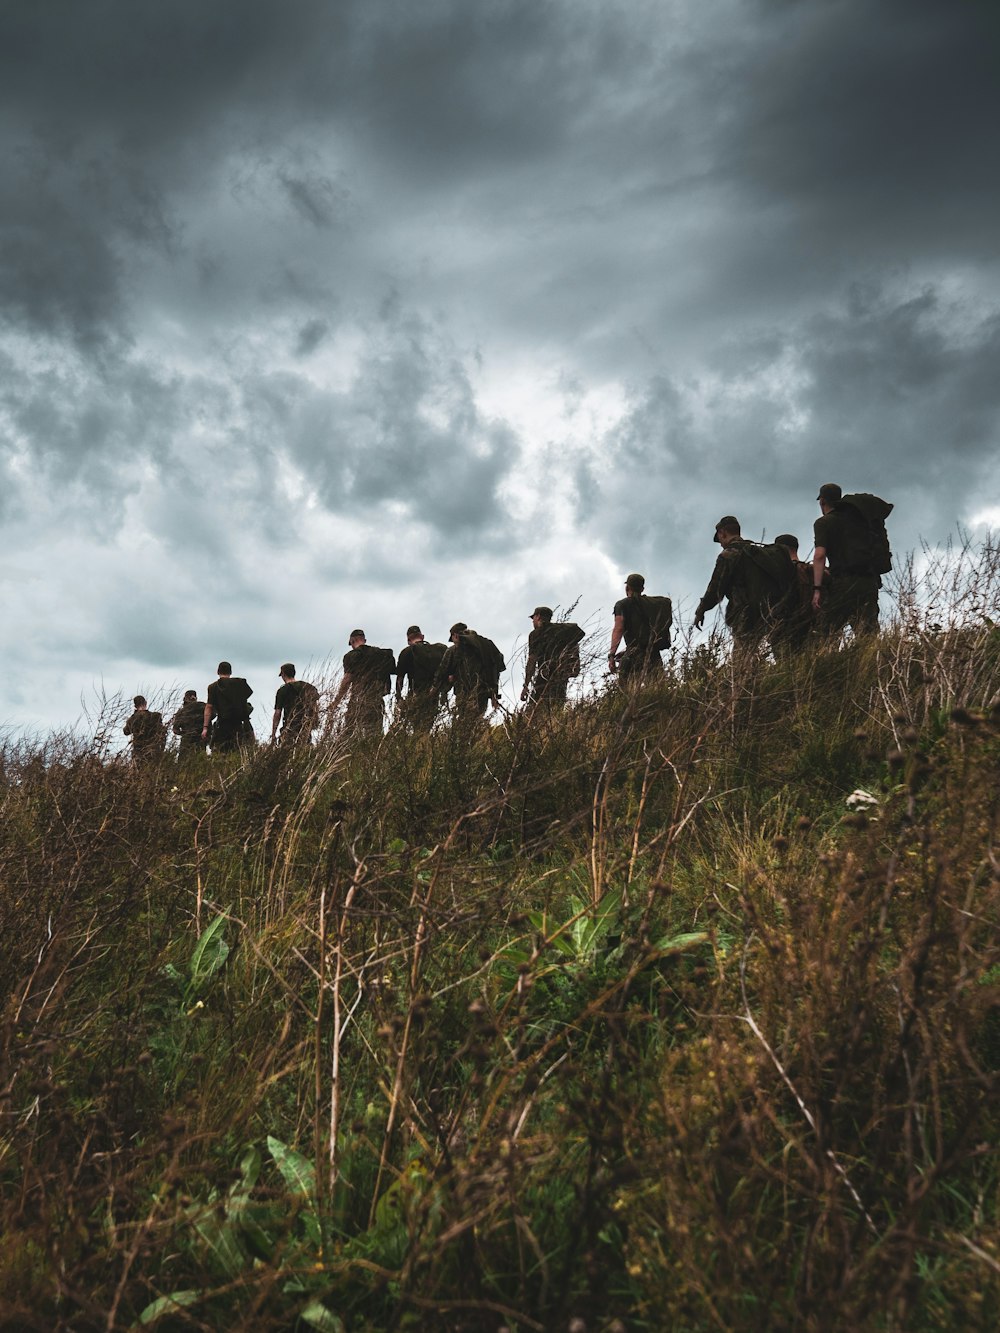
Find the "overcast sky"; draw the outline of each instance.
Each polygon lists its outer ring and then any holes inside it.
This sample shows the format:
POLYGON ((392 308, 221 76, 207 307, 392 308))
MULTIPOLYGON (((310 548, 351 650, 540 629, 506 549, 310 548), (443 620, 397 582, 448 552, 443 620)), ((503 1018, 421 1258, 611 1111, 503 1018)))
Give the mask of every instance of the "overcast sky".
POLYGON ((534 604, 578 605, 575 617, 607 628, 625 573, 637 568, 689 618, 713 566, 715 519, 735 511, 749 536, 795 530, 809 549, 818 483, 875 491, 896 504, 889 531, 898 551, 1000 523, 1000 7, 991 0, 194 0, 10 0, 0 8, 0 454, 6 656, 0 722, 18 730, 71 724, 94 693, 206 686, 223 655, 256 687, 258 730, 269 717, 278 663, 338 661, 355 624, 397 652, 413 619, 438 640, 459 617, 492 637, 513 658, 534 604))

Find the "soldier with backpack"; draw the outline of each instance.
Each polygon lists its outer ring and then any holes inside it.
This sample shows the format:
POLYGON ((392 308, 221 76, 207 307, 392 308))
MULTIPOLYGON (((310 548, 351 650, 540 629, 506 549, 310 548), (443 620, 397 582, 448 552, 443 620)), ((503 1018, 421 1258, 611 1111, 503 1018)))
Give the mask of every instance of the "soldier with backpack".
POLYGON ((415 730, 430 731, 438 711, 439 698, 434 689, 435 674, 446 652, 446 645, 439 643, 428 643, 419 625, 412 625, 406 630, 407 645, 397 656, 395 697, 400 717, 415 730), (404 684, 408 681, 408 693, 404 699, 404 684))
POLYGON ((133 762, 139 767, 153 766, 164 752, 166 739, 166 729, 160 712, 149 710, 145 696, 138 695, 133 698, 134 711, 124 725, 124 734, 131 737, 133 762))
POLYGON ((884 522, 894 507, 879 497, 865 493, 843 495, 841 487, 833 482, 821 486, 817 497, 822 515, 814 523, 813 608, 819 614, 822 628, 833 635, 849 625, 856 634, 878 631, 878 592, 882 585, 881 575, 890 571, 893 561, 884 522), (823 593, 824 570, 829 566, 830 590, 826 597, 823 593))
POLYGON ((312 733, 319 725, 319 693, 316 687, 310 683, 296 679, 296 669, 293 663, 283 663, 278 673, 283 683, 276 692, 272 722, 271 743, 277 741, 279 723, 284 719, 279 738, 283 744, 311 744, 312 733))
POLYGON ((469 628, 465 622, 456 622, 450 629, 450 645, 441 660, 434 678, 433 691, 446 694, 453 689, 459 715, 467 719, 483 716, 491 702, 495 708, 499 703, 499 678, 505 667, 504 658, 493 641, 469 628))
POLYGON ((349 650, 343 659, 343 678, 333 703, 334 712, 345 695, 349 695, 344 721, 345 730, 359 737, 381 735, 384 715, 383 697, 391 691, 391 678, 395 670, 395 657, 391 650, 367 644, 364 630, 354 629, 349 636, 349 650))
POLYGON ((622 686, 636 686, 661 676, 664 671, 660 653, 670 646, 670 629, 672 622, 672 606, 670 598, 648 596, 644 593, 645 581, 643 574, 631 573, 625 581, 626 596, 614 604, 614 621, 608 663, 611 674, 617 673, 622 686), (626 645, 624 654, 617 653, 623 638, 626 645))
POLYGON ((696 629, 702 629, 706 612, 727 600, 725 619, 733 637, 734 647, 743 652, 751 652, 757 649, 766 633, 775 623, 777 610, 791 593, 795 576, 787 551, 781 546, 753 542, 742 538, 740 524, 734 515, 725 515, 716 525, 713 540, 723 548, 717 559, 709 584, 696 609, 694 623, 696 629))
POLYGON ((565 704, 569 679, 580 674, 579 644, 586 635, 581 627, 571 622, 552 622, 553 610, 546 606, 537 606, 531 614, 533 628, 529 635, 524 685, 521 694, 521 700, 559 708, 565 704))
POLYGON ((253 692, 245 678, 232 677, 232 665, 227 661, 221 661, 218 666, 218 679, 208 686, 203 722, 202 739, 209 744, 213 753, 230 751, 256 743, 250 720, 253 705, 248 702, 253 692))
POLYGON ((173 733, 180 737, 179 758, 183 761, 194 755, 204 755, 206 744, 202 737, 205 702, 198 699, 196 690, 189 689, 184 692, 181 708, 173 716, 171 725, 173 733))

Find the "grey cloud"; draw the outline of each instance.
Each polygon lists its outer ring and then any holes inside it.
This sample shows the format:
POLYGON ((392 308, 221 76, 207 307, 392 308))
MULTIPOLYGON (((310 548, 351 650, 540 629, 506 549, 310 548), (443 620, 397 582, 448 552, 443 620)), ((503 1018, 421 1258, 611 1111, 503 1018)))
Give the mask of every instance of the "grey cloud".
POLYGON ((319 347, 326 338, 329 332, 329 324, 325 319, 315 318, 304 323, 299 330, 295 346, 295 355, 300 358, 308 356, 319 347))
POLYGON ((772 16, 740 75, 739 98, 743 114, 731 121, 722 160, 750 198, 781 200, 778 216, 808 229, 814 249, 864 246, 870 259, 873 245, 882 260, 919 251, 950 256, 962 250, 997 258, 997 233, 992 221, 1000 196, 1000 177, 995 150, 995 127, 1000 117, 1000 82, 995 75, 1000 13, 994 4, 953 4, 947 0, 889 0, 881 4, 791 4, 772 16), (978 206, 962 203, 974 192, 978 206))
POLYGON ((627 525, 616 533, 615 549, 623 564, 660 559, 666 551, 683 563, 690 539, 697 543, 723 510, 738 513, 749 536, 793 529, 805 540, 810 534, 817 485, 835 479, 849 489, 876 491, 896 502, 895 539, 902 550, 946 539, 991 483, 1000 433, 1000 384, 994 371, 1000 357, 1000 315, 979 316, 930 288, 909 296, 870 288, 853 290, 839 307, 809 317, 790 330, 762 330, 744 342, 734 337, 721 360, 727 376, 686 383, 660 376, 638 389, 620 425, 596 446, 596 456, 576 463, 581 522, 604 531, 609 513, 627 514, 627 525))
POLYGON ((482 541, 495 540, 504 510, 498 492, 503 481, 519 459, 519 442, 507 424, 482 417, 462 358, 434 328, 415 315, 397 317, 392 301, 383 309, 384 326, 371 337, 349 388, 341 393, 313 389, 290 377, 272 377, 251 391, 251 416, 269 418, 271 436, 286 441, 290 454, 326 507, 333 512, 379 510, 394 504, 433 529, 448 543, 475 530, 482 541))

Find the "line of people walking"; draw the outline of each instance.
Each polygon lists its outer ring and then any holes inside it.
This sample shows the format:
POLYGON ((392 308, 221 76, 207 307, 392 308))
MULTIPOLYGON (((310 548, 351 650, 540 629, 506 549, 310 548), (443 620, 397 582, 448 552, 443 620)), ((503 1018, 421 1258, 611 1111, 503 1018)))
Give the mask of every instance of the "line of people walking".
MULTIPOLYGON (((737 516, 727 514, 716 523, 712 540, 722 548, 694 616, 694 629, 701 630, 708 612, 725 602, 725 620, 739 653, 758 653, 766 639, 776 656, 802 651, 812 641, 839 634, 848 625, 858 635, 878 629, 878 591, 892 561, 884 522, 894 506, 869 493, 844 494, 838 484, 825 483, 816 496, 822 512, 814 525, 813 560, 800 561, 796 536, 783 532, 771 544, 744 539, 737 516)), ((384 723, 384 700, 395 691, 396 719, 414 732, 429 732, 452 694, 457 722, 472 722, 500 704, 499 683, 507 664, 494 641, 460 621, 451 626, 448 644, 427 641, 419 625, 410 625, 398 660, 392 650, 369 644, 364 629, 351 630, 341 682, 329 710, 328 731, 346 700, 342 728, 355 737, 380 736, 384 723)), ((644 575, 631 572, 625 581, 625 596, 615 603, 607 669, 626 690, 663 675, 662 653, 670 646, 673 615, 670 597, 646 594, 644 575)), ((180 739, 181 758, 207 751, 224 752, 255 744, 250 685, 223 660, 203 702, 189 689, 169 727, 180 739)), ((580 647, 586 631, 573 621, 555 621, 550 606, 534 607, 521 700, 530 706, 557 709, 565 705, 569 682, 581 672, 580 647)), ((294 663, 281 664, 271 726, 271 743, 308 744, 322 722, 320 693, 312 683, 298 680, 294 663)), ((142 696, 135 696, 133 713, 125 725, 137 764, 154 761, 165 749, 168 727, 142 696)))

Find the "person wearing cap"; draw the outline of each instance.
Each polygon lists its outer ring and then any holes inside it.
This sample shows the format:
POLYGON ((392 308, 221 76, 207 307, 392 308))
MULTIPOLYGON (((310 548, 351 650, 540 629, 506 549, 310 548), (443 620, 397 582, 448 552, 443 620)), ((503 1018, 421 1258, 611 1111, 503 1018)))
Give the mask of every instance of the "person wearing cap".
POLYGON ((276 693, 272 721, 271 744, 275 743, 278 738, 278 728, 283 719, 280 735, 281 743, 285 745, 310 745, 313 731, 319 726, 320 718, 319 692, 313 684, 296 679, 296 669, 294 663, 286 662, 279 667, 279 676, 282 682, 276 693))
POLYGON ((773 611, 775 623, 769 635, 769 641, 776 657, 791 654, 804 648, 808 642, 814 628, 815 619, 812 607, 812 563, 799 560, 799 542, 795 534, 783 533, 775 538, 774 545, 787 553, 794 575, 794 582, 783 600, 773 611))
POLYGON ((254 746, 256 741, 250 718, 254 706, 248 701, 253 692, 245 678, 232 676, 232 664, 224 659, 217 666, 218 679, 208 686, 203 717, 202 739, 210 745, 213 754, 254 746))
POLYGON ((205 703, 199 700, 195 689, 189 689, 184 692, 181 706, 171 719, 171 731, 180 738, 179 759, 184 760, 193 755, 204 754, 206 742, 202 737, 203 720, 205 703))
POLYGON ((865 564, 865 558, 869 545, 869 529, 865 518, 855 506, 843 502, 842 488, 833 482, 820 486, 817 498, 822 515, 814 522, 814 538, 812 606, 825 633, 836 634, 849 625, 855 634, 877 632, 879 617, 878 595, 882 578, 865 564), (829 572, 829 592, 823 591, 827 568, 829 572))
POLYGON ((625 580, 625 597, 616 602, 613 609, 614 618, 608 662, 610 673, 617 674, 622 687, 636 686, 662 675, 664 670, 660 653, 655 647, 653 629, 644 605, 645 577, 638 573, 630 573, 625 580), (619 657, 618 649, 623 639, 626 645, 625 652, 619 657))
POLYGON ((537 606, 530 615, 533 628, 529 634, 524 683, 520 700, 550 707, 565 706, 569 679, 580 674, 579 642, 584 638, 584 630, 572 622, 553 622, 553 610, 546 606, 537 606))
POLYGON ((395 657, 391 650, 368 645, 364 631, 359 628, 351 631, 349 638, 349 650, 343 657, 343 677, 332 705, 332 712, 336 711, 345 695, 349 696, 344 718, 344 727, 347 732, 359 738, 382 735, 384 712, 383 698, 391 691, 391 677, 395 668, 395 657))
POLYGON ((483 716, 491 702, 494 707, 499 706, 499 675, 506 668, 503 658, 493 641, 470 629, 466 623, 460 621, 452 625, 449 633, 450 643, 436 671, 431 693, 440 697, 446 697, 449 691, 454 690, 456 708, 460 718, 469 721, 483 716))
POLYGON ((401 719, 415 730, 430 732, 438 712, 440 700, 433 688, 436 671, 446 651, 446 645, 439 643, 428 643, 419 625, 408 626, 406 633, 407 645, 397 656, 395 696, 397 710, 401 719), (409 681, 408 693, 404 699, 404 684, 409 681))
POLYGON ((746 653, 755 651, 774 622, 775 610, 782 604, 794 582, 794 572, 785 552, 773 544, 765 545, 748 541, 742 537, 740 523, 734 515, 725 515, 716 524, 713 540, 722 547, 707 588, 695 611, 694 628, 701 630, 707 612, 726 600, 725 620, 733 636, 734 647, 746 653))
POLYGON ((133 699, 134 711, 124 725, 124 734, 131 737, 133 762, 140 767, 153 766, 163 753, 165 747, 166 731, 160 712, 149 710, 146 698, 137 694, 133 699))

